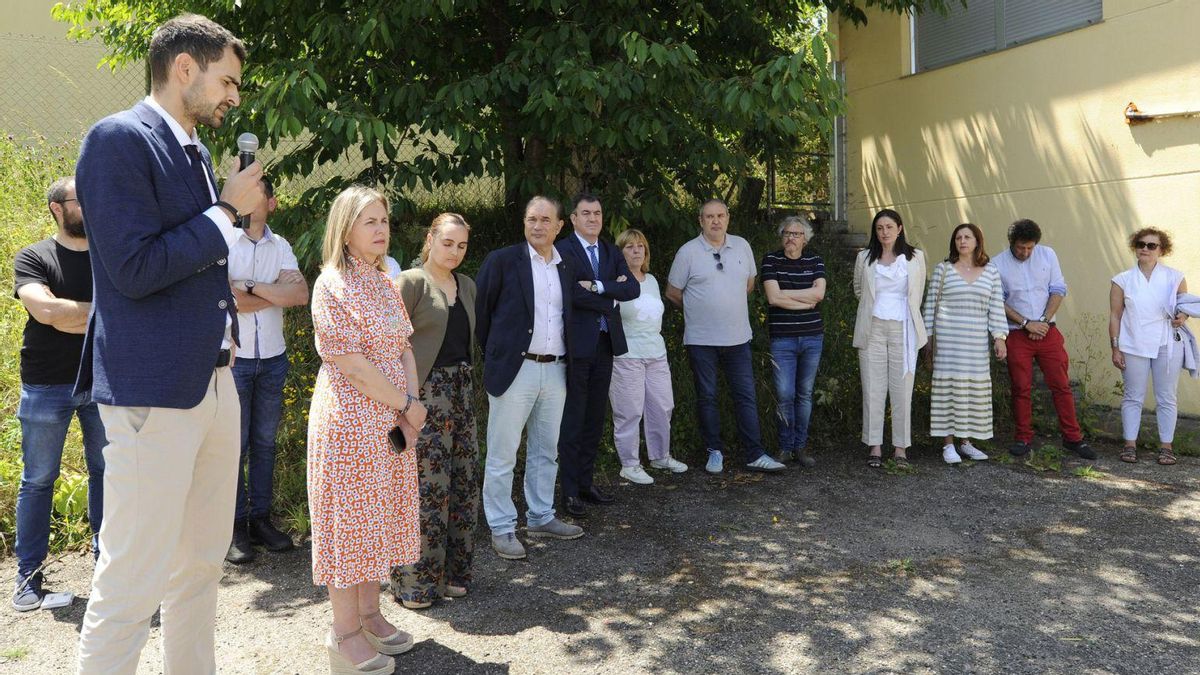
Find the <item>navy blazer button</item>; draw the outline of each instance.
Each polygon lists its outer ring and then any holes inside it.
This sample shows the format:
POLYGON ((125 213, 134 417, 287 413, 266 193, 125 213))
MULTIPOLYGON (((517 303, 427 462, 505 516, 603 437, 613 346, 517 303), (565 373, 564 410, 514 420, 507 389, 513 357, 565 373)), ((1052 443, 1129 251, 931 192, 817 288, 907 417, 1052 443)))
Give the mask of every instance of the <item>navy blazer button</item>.
POLYGON ((227 261, 226 258, 222 258, 217 261, 217 264, 222 266, 226 265, 227 261))
POLYGON ((227 307, 227 301, 225 300, 220 300, 218 303, 218 307, 221 309, 226 309, 227 307))
POLYGON ((526 352, 522 351, 524 352, 521 352, 521 355, 524 356, 526 355, 526 352))
POLYGON ((528 332, 530 334, 534 333, 533 332, 532 329, 529 329, 528 332))

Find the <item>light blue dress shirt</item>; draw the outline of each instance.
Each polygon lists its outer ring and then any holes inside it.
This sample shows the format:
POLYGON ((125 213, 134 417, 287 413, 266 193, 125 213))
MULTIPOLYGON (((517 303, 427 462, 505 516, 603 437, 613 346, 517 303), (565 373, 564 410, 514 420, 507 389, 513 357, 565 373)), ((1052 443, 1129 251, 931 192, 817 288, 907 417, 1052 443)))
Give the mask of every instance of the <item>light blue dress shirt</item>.
MULTIPOLYGON (((1048 246, 1037 244, 1029 257, 1023 261, 1017 260, 1009 248, 991 259, 1000 272, 1004 294, 1004 303, 1028 319, 1037 320, 1044 314, 1051 295, 1066 296, 1067 288, 1056 253, 1048 246)), ((1009 321, 1010 331, 1020 329, 1020 325, 1009 321)))

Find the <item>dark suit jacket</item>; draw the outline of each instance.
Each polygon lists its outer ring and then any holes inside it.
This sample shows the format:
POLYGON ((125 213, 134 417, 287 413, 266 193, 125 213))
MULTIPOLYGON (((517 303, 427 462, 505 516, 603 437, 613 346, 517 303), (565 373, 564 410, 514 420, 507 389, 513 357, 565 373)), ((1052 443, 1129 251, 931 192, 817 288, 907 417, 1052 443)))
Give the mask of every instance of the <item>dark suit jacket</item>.
MULTIPOLYGON (((534 321, 534 289, 528 242, 523 242, 488 253, 476 276, 475 332, 484 355, 484 385, 487 393, 499 397, 508 389, 523 364, 525 354, 529 350, 534 321)), ((573 298, 574 292, 588 293, 576 283, 583 277, 563 255, 563 260, 557 267, 562 288, 564 329, 571 324, 573 298)), ((570 330, 564 330, 564 338, 569 356, 572 349, 570 330)))
POLYGON ((592 358, 600 332, 601 316, 606 317, 614 356, 628 352, 619 309, 613 301, 633 301, 640 295, 640 285, 630 272, 622 252, 613 244, 598 238, 599 278, 595 277, 588 254, 576 234, 572 233, 554 244, 564 259, 570 259, 575 267, 580 270, 584 279, 603 282, 604 293, 574 293, 574 314, 568 329, 572 342, 572 358, 592 358), (615 280, 623 275, 627 281, 619 282, 615 280))
POLYGON ((76 170, 77 191, 88 231, 94 280, 94 296, 76 390, 91 390, 94 400, 107 405, 192 408, 202 401, 213 373, 227 320, 234 306, 225 263, 229 248, 216 226, 203 212, 212 205, 212 197, 197 184, 188 157, 161 116, 143 102, 98 122, 85 136, 76 170))

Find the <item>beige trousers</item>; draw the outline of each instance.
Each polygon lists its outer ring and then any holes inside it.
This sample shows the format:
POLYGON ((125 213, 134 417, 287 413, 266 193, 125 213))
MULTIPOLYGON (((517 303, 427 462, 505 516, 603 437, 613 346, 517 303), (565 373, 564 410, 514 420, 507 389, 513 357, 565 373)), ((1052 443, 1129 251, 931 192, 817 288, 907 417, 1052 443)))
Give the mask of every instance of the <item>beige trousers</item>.
POLYGON ((204 398, 196 407, 187 410, 153 407, 98 406, 109 442, 105 448, 104 507, 99 556, 80 640, 79 674, 135 674, 153 614, 160 609, 165 674, 215 673, 214 633, 217 593, 225 553, 231 541, 240 440, 240 404, 229 367, 215 370, 204 398))
POLYGON ((903 322, 874 319, 871 324, 867 347, 859 350, 860 371, 863 391, 862 442, 869 446, 882 445, 887 397, 891 398, 892 441, 895 447, 908 448, 911 444, 911 398, 914 380, 914 373, 905 373, 904 333, 903 322))

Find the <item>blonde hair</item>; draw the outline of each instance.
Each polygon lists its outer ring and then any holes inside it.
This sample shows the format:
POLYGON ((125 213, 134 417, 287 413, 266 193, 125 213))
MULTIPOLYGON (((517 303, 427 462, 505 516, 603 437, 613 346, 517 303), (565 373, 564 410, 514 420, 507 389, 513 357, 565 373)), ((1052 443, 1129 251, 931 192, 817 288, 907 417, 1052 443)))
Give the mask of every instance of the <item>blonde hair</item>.
MULTIPOLYGON (((345 247, 353 224, 366 208, 374 203, 380 203, 386 211, 390 211, 390 204, 386 196, 372 188, 357 184, 344 189, 334 200, 327 219, 322 247, 323 269, 333 269, 343 273, 346 269, 346 259, 348 255, 345 247)), ((385 256, 381 256, 373 263, 379 270, 386 272, 385 256)))
POLYGON ((644 274, 649 272, 650 250, 647 238, 639 229, 631 228, 623 231, 616 239, 616 245, 619 250, 630 244, 640 243, 644 246, 645 255, 642 265, 639 271, 644 274))
POLYGON ((469 234, 471 228, 463 216, 459 214, 451 212, 446 212, 440 214, 434 218, 428 230, 427 235, 423 243, 419 256, 420 261, 422 264, 428 261, 430 250, 430 242, 435 239, 443 227, 450 226, 460 226, 466 229, 469 234))

